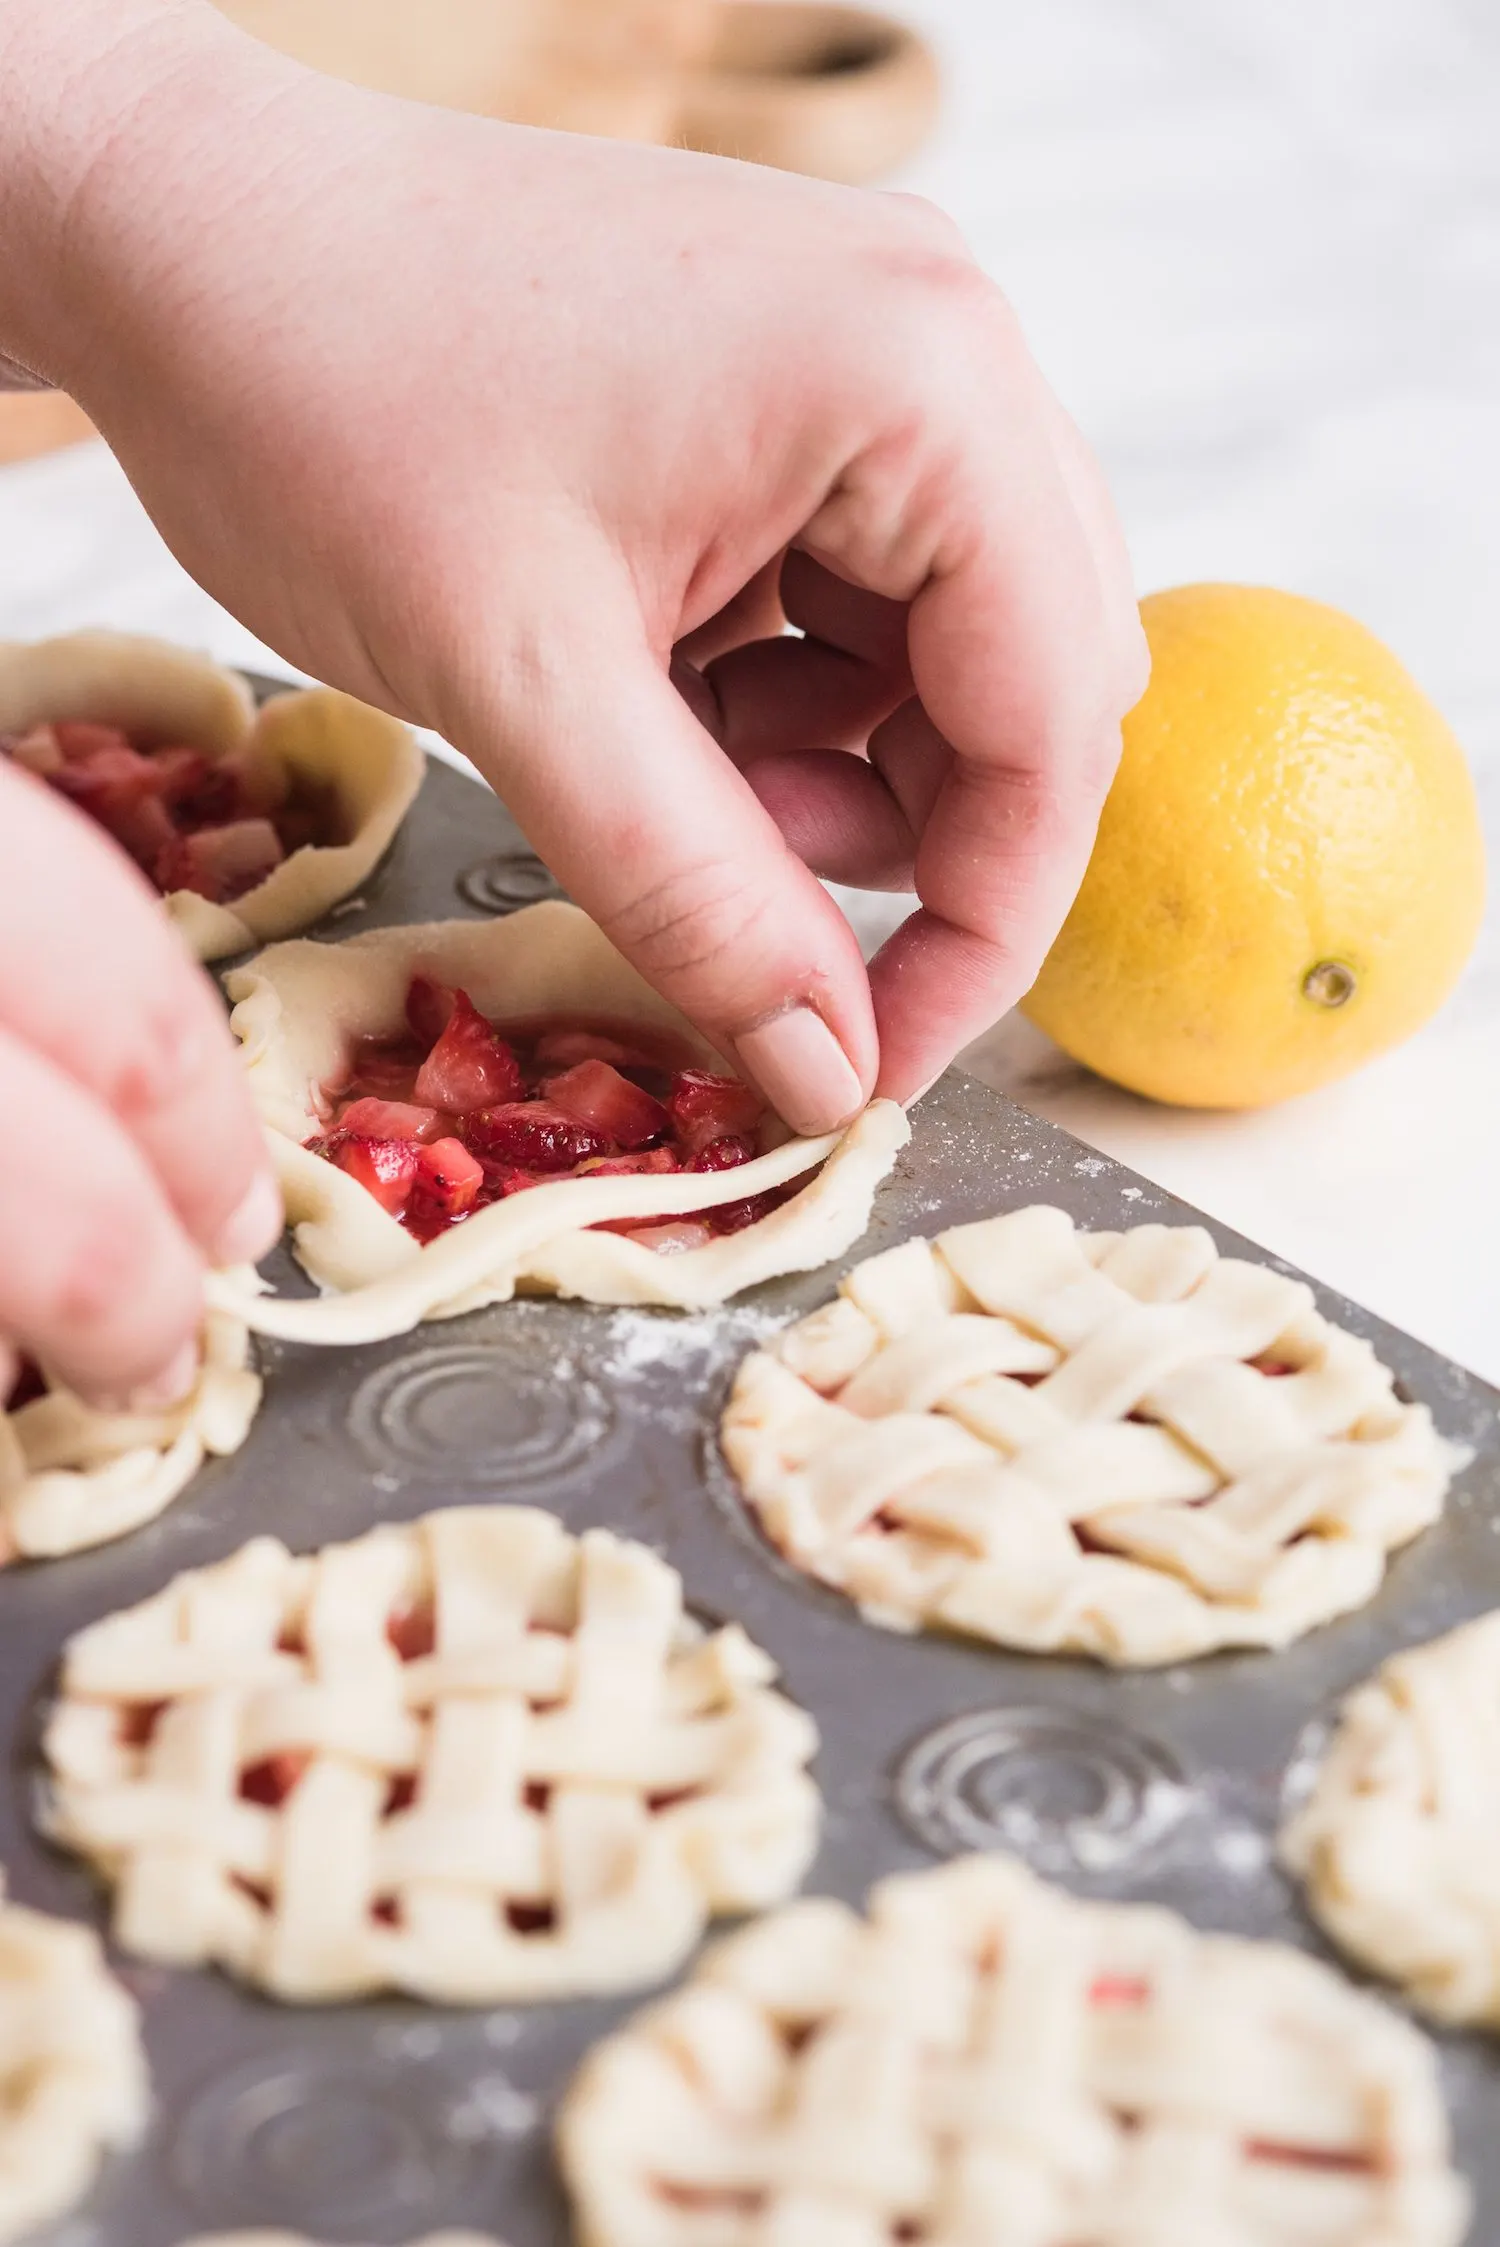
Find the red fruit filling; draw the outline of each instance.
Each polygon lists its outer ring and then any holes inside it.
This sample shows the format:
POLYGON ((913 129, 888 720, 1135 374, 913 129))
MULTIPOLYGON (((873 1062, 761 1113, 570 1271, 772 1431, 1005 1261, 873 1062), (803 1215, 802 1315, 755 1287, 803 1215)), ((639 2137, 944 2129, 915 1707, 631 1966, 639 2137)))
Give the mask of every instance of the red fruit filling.
MULTIPOLYGON (((536 1022, 498 1026, 479 1012, 468 995, 423 973, 413 977, 406 996, 406 1034, 354 1042, 342 1078, 322 1088, 328 1120, 308 1147, 354 1177, 419 1240, 427 1242, 486 1205, 565 1177, 724 1171, 755 1160, 766 1107, 746 1084, 697 1068, 675 1069, 646 1043, 612 1027, 536 1022)), ((797 1191, 788 1186, 713 1209, 659 1220, 619 1219, 598 1228, 625 1234, 662 1253, 682 1252, 755 1223, 797 1191)))
POLYGON ((216 759, 188 746, 136 744, 118 727, 82 721, 61 721, 35 726, 23 734, 0 734, 0 750, 77 805, 120 844, 164 894, 187 889, 214 903, 228 904, 260 884, 292 852, 308 844, 331 844, 343 840, 343 826, 334 790, 250 764, 242 754, 216 759))

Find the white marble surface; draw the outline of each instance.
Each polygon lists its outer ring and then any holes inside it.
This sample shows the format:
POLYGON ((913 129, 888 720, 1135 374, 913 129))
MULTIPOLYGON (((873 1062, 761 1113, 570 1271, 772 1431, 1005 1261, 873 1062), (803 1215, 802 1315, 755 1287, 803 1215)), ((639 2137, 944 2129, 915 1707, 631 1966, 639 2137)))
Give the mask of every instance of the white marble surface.
MULTIPOLYGON (((1500 836, 1500 84, 1500 12, 1478 0, 907 0, 950 63, 950 105, 942 136, 906 182, 946 204, 1016 300, 1047 371, 1102 453, 1123 507, 1142 587, 1207 576, 1267 580, 1345 604, 1391 642, 1448 713, 1474 758, 1492 836, 1500 836)), ((1500 939, 1493 919, 1459 996, 1422 1037, 1349 1083, 1257 1117, 1209 1117, 1159 1110, 1088 1078, 1018 1021, 1004 1024, 968 1058, 981 1075, 1500 1381, 1500 1165, 1495 1158, 1500 939)), ((156 630, 252 661, 256 644, 176 570, 104 452, 94 447, 0 474, 0 635, 30 635, 92 620, 156 630)), ((873 939, 888 918, 883 901, 857 915, 873 939)))

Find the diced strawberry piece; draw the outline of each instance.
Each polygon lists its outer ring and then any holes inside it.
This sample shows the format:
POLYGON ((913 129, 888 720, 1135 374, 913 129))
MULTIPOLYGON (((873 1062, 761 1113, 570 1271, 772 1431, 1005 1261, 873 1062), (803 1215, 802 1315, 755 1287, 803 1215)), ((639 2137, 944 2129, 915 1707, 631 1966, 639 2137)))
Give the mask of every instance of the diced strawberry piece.
MULTIPOLYGON (((708 1225, 700 1220, 674 1219, 644 1225, 637 1223, 626 1235, 657 1254, 685 1253, 705 1245, 713 1238, 708 1225)), ((611 1226, 610 1230, 625 1230, 611 1226)))
POLYGON ((759 1222, 785 1203, 797 1189, 796 1185, 770 1189, 742 1200, 712 1209, 704 1213, 705 1220, 715 1234, 727 1234, 739 1231, 759 1222))
POLYGON ((311 1761, 311 1752, 304 1750, 285 1750, 277 1752, 246 1768, 240 1773, 239 1792, 241 1798, 273 1808, 283 1803, 301 1779, 311 1761))
POLYGON ((1281 1378, 1293 1375, 1298 1369, 1290 1363, 1273 1357, 1263 1357, 1250 1361, 1254 1369, 1266 1378, 1281 1378))
POLYGON ((672 1122, 665 1107, 608 1063, 596 1058, 584 1060, 544 1084, 544 1094, 553 1104, 619 1146, 631 1150, 642 1148, 666 1135, 672 1122))
POLYGON ((667 1103, 676 1135, 693 1155, 718 1137, 752 1132, 764 1108, 759 1096, 739 1079, 690 1068, 673 1077, 667 1103))
POLYGON ((123 730, 115 726, 87 721, 54 721, 51 729, 63 756, 70 762, 84 760, 103 750, 130 749, 130 744, 123 730))
POLYGON ((338 1116, 338 1129, 359 1137, 430 1142, 441 1138, 449 1120, 438 1111, 423 1106, 369 1096, 354 1099, 338 1116))
POLYGON ((22 734, 0 733, 0 753, 42 778, 47 778, 60 771, 65 760, 53 726, 43 724, 32 727, 22 734))
POLYGON ((517 1165, 487 1163, 482 1165, 490 1191, 496 1196, 502 1198, 540 1186, 555 1182, 555 1174, 525 1168, 517 1165))
MULTIPOLYGON (((215 769, 212 760, 202 751, 186 746, 172 746, 152 751, 149 759, 155 771, 158 789, 163 802, 174 809, 190 804, 212 781, 215 769)), ((235 815, 236 806, 228 804, 220 818, 209 823, 221 823, 235 815)))
POLYGON ((283 861, 282 845, 270 820, 254 818, 180 835, 160 853, 154 869, 156 882, 163 891, 189 890, 214 903, 228 904, 263 882, 283 861))
POLYGON ((737 1167, 755 1159, 757 1150, 753 1141, 743 1134, 728 1134, 711 1141, 701 1148, 684 1167, 693 1172, 715 1172, 737 1167))
POLYGON ((420 973, 411 978, 405 1005, 406 1018, 413 1033, 429 1051, 441 1037, 454 1011, 457 994, 428 975, 420 973))
POLYGON ((574 1170, 581 1163, 607 1153, 607 1142, 591 1127, 542 1099, 486 1107, 460 1118, 460 1134, 470 1149, 488 1161, 555 1175, 574 1170))
POLYGON ((370 1039, 356 1040, 351 1047, 346 1077, 342 1084, 324 1089, 336 1098, 366 1095, 410 1104, 416 1076, 426 1055, 416 1041, 370 1039))
POLYGON ((567 1070, 582 1062, 598 1060, 619 1068, 649 1064, 648 1057, 606 1033, 582 1028, 559 1028, 543 1032, 536 1040, 534 1049, 537 1065, 548 1070, 567 1070))
POLYGON ((457 1138, 447 1135, 419 1149, 414 1195, 426 1211, 450 1220, 470 1210, 476 1202, 485 1177, 483 1165, 457 1138))
POLYGON ((518 1101, 524 1089, 521 1067, 514 1052, 461 990, 454 993, 453 1012, 417 1076, 414 1090, 417 1101, 461 1115, 518 1101))
POLYGON ((1150 1987, 1145 1978, 1105 1973, 1096 1977, 1089 1989, 1088 2000, 1092 2007, 1104 2008, 1145 2004, 1150 1995, 1150 1987))
POLYGON ((1259 2139, 1244 2141, 1243 2152, 1247 2160, 1348 2175, 1368 2175, 1376 2172, 1377 2162, 1373 2155, 1361 2149, 1341 2149, 1259 2139))
POLYGON ((398 1609, 389 1616, 386 1626, 386 1636, 402 1661, 413 1661, 429 1655, 434 1651, 436 1643, 436 1616, 431 1600, 398 1609))
POLYGON ((175 831, 161 801, 157 775, 152 762, 121 743, 99 748, 80 761, 68 763, 49 777, 52 785, 92 817, 141 864, 151 867, 158 852, 172 843, 175 831))
POLYGON ((406 1207, 417 1174, 418 1146, 410 1140, 374 1139, 337 1134, 328 1143, 329 1158, 359 1183, 391 1214, 399 1216, 406 1207))

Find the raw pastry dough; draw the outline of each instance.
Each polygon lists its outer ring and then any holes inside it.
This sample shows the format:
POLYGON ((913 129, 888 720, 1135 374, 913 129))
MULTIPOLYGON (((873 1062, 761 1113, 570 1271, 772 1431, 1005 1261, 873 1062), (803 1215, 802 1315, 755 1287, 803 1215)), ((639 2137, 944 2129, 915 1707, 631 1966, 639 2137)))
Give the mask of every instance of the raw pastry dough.
POLYGON ((772 1542, 809 1573, 851 1594, 871 1620, 906 1630, 928 1622, 1028 1650, 1085 1653, 1116 1664, 1159 1665, 1229 1646, 1275 1646, 1369 1599, 1382 1579, 1387 1553, 1437 1518, 1457 1456, 1437 1437, 1425 1406, 1400 1404, 1370 1345, 1324 1320, 1306 1285, 1260 1265, 1221 1257, 1205 1230, 1148 1225, 1125 1233, 1080 1234, 1063 1210, 1037 1206, 914 1242, 855 1267, 833 1303, 790 1328, 742 1364, 722 1425, 723 1450, 772 1542))
POLYGON ((274 696, 258 713, 246 682, 208 659, 153 639, 105 631, 84 631, 33 643, 0 643, 0 732, 23 732, 32 725, 66 718, 118 725, 130 735, 183 743, 219 757, 251 744, 253 753, 336 790, 349 828, 346 842, 297 850, 259 885, 225 907, 183 890, 166 897, 165 908, 200 961, 210 961, 295 932, 315 922, 366 879, 389 846, 424 777, 424 755, 407 727, 333 689, 291 690, 274 696))
POLYGON ((1413 2001, 1445 2022, 1500 2026, 1500 1613, 1491 1613, 1423 1647, 1401 1651, 1348 1697, 1311 1795, 1289 1820, 1279 1842, 1283 1864, 1305 1883, 1310 1907, 1334 1940, 1361 1963, 1399 1982, 1413 2001))
MULTIPOLYGON (((230 2234, 203 2235, 182 2243, 182 2247, 316 2247, 314 2243, 299 2235, 280 2230, 257 2230, 230 2234)), ((492 2237, 465 2231, 445 2231, 428 2235, 423 2240, 412 2242, 412 2247, 501 2247, 492 2237)))
POLYGON ((683 1613, 681 1579, 647 1549, 595 1528, 576 1539, 544 1512, 501 1506, 446 1510, 299 1559, 264 1537, 71 1639, 44 1748, 55 1780, 47 1830, 89 1858, 116 1889, 114 1935, 125 1950, 169 1964, 220 1963, 286 2001, 324 2001, 392 1987, 442 2003, 494 2004, 642 1987, 675 1969, 715 1913, 763 1908, 794 1890, 817 1842, 818 1794, 805 1768, 817 1742, 811 1719, 770 1689, 775 1666, 733 1625, 707 1635, 683 1613))
POLYGON ((150 2088, 134 2001, 106 1970, 99 1938, 90 1929, 0 1901, 0 2242, 13 2241, 68 2209, 89 2189, 103 2153, 132 2146, 145 2134, 150 2088))
POLYGON ((863 1920, 836 1900, 803 1900, 714 1947, 689 1983, 595 2049, 567 2095, 558 2127, 582 2247, 880 2247, 900 2240, 955 2247, 1455 2247, 1464 2229, 1468 2195, 1452 2169, 1434 2055, 1418 2031, 1319 1963, 1282 1945, 1200 1935, 1176 1915, 1152 1907, 1078 1902, 997 1855, 880 1882, 863 1920))
POLYGON ((111 1541, 159 1515, 187 1486, 207 1455, 228 1456, 243 1444, 261 1400, 262 1383, 249 1361, 249 1340, 243 1321, 216 1310, 205 1320, 203 1365, 196 1387, 181 1404, 155 1414, 121 1415, 96 1412, 59 1387, 9 1412, 0 1407, 0 1561, 53 1557, 111 1541))
POLYGON ((221 1282, 216 1297, 259 1332, 312 1343, 368 1342, 512 1296, 518 1285, 609 1304, 713 1305, 767 1278, 815 1267, 848 1249, 868 1224, 874 1191, 910 1135, 904 1115, 893 1101, 875 1101, 843 1134, 792 1142, 730 1172, 564 1179, 494 1204, 424 1248, 356 1181, 301 1144, 320 1128, 317 1091, 340 1072, 350 1036, 386 1037, 403 1025, 407 986, 418 968, 467 991, 480 1012, 498 1018, 589 1016, 674 1032, 695 1058, 721 1068, 722 1061, 575 906, 548 901, 496 921, 443 923, 368 932, 337 945, 295 942, 270 948, 226 978, 253 1096, 268 1131, 301 1263, 320 1284, 343 1298, 318 1302, 270 1301, 221 1282), (820 1166, 817 1177, 793 1200, 749 1228, 678 1255, 663 1255, 628 1238, 584 1229, 604 1219, 665 1217, 748 1197, 820 1166))

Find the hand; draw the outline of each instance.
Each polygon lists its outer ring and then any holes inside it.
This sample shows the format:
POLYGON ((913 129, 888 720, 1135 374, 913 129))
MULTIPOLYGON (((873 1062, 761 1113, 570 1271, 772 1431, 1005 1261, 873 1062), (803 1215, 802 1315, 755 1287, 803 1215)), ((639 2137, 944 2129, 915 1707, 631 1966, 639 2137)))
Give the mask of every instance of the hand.
POLYGON ((280 1209, 221 1004, 206 976, 188 959, 153 893, 121 853, 80 814, 0 757, 0 1398, 9 1388, 17 1344, 90 1401, 114 1409, 171 1403, 192 1384, 204 1262, 235 1263, 265 1254, 280 1230, 280 1209))
POLYGON ((308 671, 448 735, 489 777, 562 882, 641 968, 808 1132, 841 1122, 873 1088, 909 1098, 1027 988, 1074 893, 1146 661, 1121 537, 1089 454, 1038 376, 1006 303, 932 208, 691 155, 569 139, 409 105, 321 80, 244 39, 206 9, 136 3, 120 45, 71 92, 72 187, 41 302, 19 309, 11 350, 81 396, 186 567, 259 635, 308 671), (813 876, 916 890, 920 905, 865 973, 851 931, 813 876), (807 637, 778 637, 783 610, 807 637))

